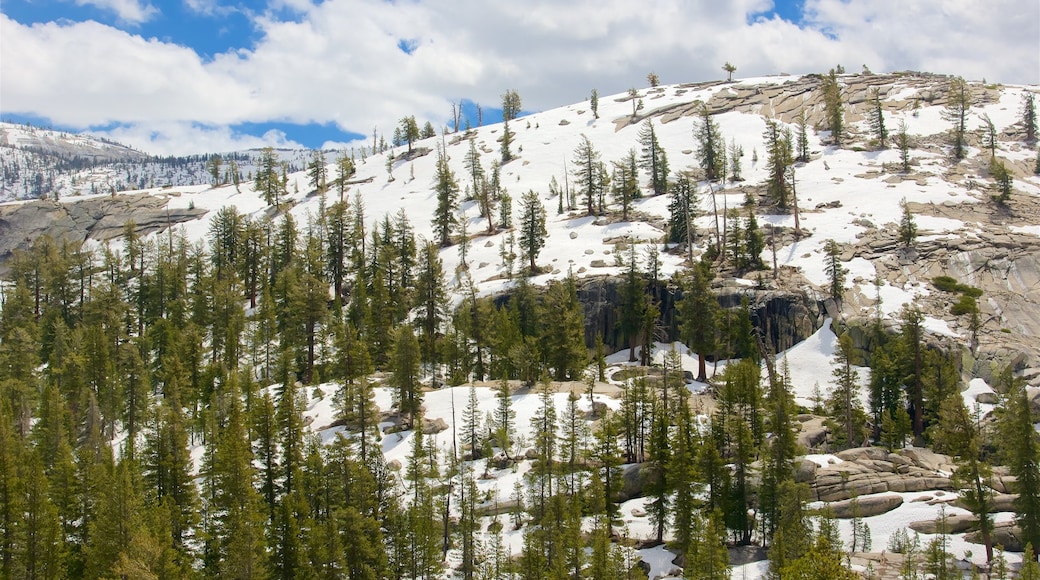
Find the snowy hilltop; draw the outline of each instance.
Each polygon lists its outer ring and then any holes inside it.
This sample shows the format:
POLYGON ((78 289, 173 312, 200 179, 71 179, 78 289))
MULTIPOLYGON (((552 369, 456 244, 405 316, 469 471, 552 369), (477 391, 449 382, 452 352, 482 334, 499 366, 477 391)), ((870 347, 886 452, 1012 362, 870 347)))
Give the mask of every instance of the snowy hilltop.
POLYGON ((652 86, 525 115, 511 90, 504 123, 433 131, 405 116, 393 136, 338 151, 259 150, 163 161, 110 143, 9 124, 0 127, 6 197, 20 199, 0 205, 0 250, 5 276, 0 338, 0 379, 8 397, 0 408, 0 461, 21 490, 44 489, 44 501, 19 491, 54 541, 40 549, 72 575, 290 576, 305 569, 323 577, 409 578, 698 577, 902 578, 921 567, 944 579, 1028 565, 1029 543, 1040 541, 1040 482, 1035 482, 1040 376, 1040 175, 1034 103, 1039 87, 995 85, 924 73, 833 73, 652 86))

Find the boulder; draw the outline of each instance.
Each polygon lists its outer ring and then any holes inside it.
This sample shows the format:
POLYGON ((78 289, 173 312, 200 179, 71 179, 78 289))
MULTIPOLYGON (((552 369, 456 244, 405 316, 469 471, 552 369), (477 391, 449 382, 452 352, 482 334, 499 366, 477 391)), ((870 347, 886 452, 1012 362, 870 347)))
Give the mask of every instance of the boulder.
POLYGON ((619 501, 626 501, 643 495, 644 487, 644 477, 650 470, 646 470, 642 469, 642 464, 630 464, 625 466, 622 472, 622 486, 618 497, 619 501))
MULTIPOLYGON (((956 515, 946 516, 945 527, 947 534, 953 534, 966 532, 978 526, 978 521, 975 516, 968 514, 960 514, 956 515)), ((916 521, 909 524, 910 528, 920 533, 932 534, 936 534, 940 532, 940 520, 936 520, 916 521)))
POLYGON ((904 498, 894 495, 880 496, 858 498, 834 502, 826 504, 836 519, 847 519, 855 517, 870 517, 886 513, 902 505, 904 498))
MULTIPOLYGON (((1024 547, 1021 537, 1021 530, 1012 522, 1002 522, 994 525, 994 529, 991 538, 993 544, 1003 546, 1004 550, 1010 552, 1024 552, 1024 547)), ((965 534, 964 539, 968 542, 978 544, 982 544, 981 533, 976 531, 965 534)))
POLYGON ((815 462, 803 459, 796 469, 794 475, 796 483, 812 483, 815 479, 818 466, 815 462))
POLYGON ((424 435, 433 435, 444 431, 449 428, 447 424, 443 418, 439 418, 432 420, 423 418, 422 423, 422 431, 424 435))

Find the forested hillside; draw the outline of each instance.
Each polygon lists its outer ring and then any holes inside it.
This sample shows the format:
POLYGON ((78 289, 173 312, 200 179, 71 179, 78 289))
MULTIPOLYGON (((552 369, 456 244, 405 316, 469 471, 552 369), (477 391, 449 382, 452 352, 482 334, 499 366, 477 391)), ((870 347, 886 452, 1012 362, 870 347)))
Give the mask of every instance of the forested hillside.
POLYGON ((988 86, 935 75, 831 74, 644 88, 523 117, 515 90, 504 94, 505 123, 428 133, 406 116, 392 141, 330 156, 309 151, 305 170, 296 172, 271 148, 258 153, 251 181, 214 171, 211 184, 146 191, 173 209, 192 208, 179 225, 143 234, 131 220, 117 239, 41 235, 22 244, 6 263, 0 328, 0 578, 641 578, 645 577, 894 578, 957 578, 992 570, 993 577, 1040 576, 1031 546, 1040 546, 1040 435, 1036 432, 1039 311, 1035 309, 1040 186, 1033 87, 988 86))

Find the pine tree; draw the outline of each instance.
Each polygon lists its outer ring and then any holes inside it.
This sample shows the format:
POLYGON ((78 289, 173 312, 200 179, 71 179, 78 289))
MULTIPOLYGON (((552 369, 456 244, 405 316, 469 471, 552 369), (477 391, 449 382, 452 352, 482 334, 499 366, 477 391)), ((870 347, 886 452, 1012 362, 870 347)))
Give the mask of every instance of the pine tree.
POLYGON ((237 391, 233 388, 229 393, 229 408, 226 424, 219 431, 213 444, 212 465, 206 475, 211 481, 211 487, 216 491, 209 508, 215 520, 211 535, 216 543, 214 563, 217 573, 228 577, 243 578, 261 577, 265 574, 266 546, 264 535, 265 522, 261 506, 261 498, 254 486, 255 470, 243 416, 239 404, 237 391))
POLYGON ((613 162, 613 193, 614 201, 622 207, 622 221, 628 221, 632 202, 639 197, 637 165, 635 150, 631 149, 626 157, 619 161, 613 162))
POLYGON ((888 132, 885 125, 884 116, 884 112, 879 91, 876 87, 871 90, 869 95, 870 107, 869 125, 878 143, 880 149, 885 149, 888 136, 888 132))
POLYGON ((717 123, 705 103, 698 112, 699 120, 695 124, 695 139, 698 145, 697 157, 700 168, 704 171, 705 177, 710 182, 724 177, 726 157, 725 152, 725 142, 717 123))
POLYGON ((833 240, 829 240, 824 248, 825 254, 825 264, 824 269, 828 279, 829 290, 831 297, 840 302, 844 294, 845 278, 848 271, 845 267, 841 265, 840 257, 842 249, 840 245, 833 240))
POLYGON ((997 189, 999 193, 995 198, 998 203, 1005 204, 1009 201, 1013 188, 1013 179, 1011 173, 1003 161, 995 157, 991 157, 990 173, 994 180, 997 189))
POLYGON ((1022 115, 1022 123, 1024 127, 1025 137, 1025 143, 1030 144, 1035 143, 1037 138, 1037 116, 1034 95, 1030 92, 1023 94, 1022 115))
POLYGON ((426 243, 421 251, 415 284, 415 321, 419 334, 422 361, 431 365, 439 362, 439 354, 437 336, 447 318, 447 310, 448 298, 444 283, 443 265, 435 244, 426 243))
POLYGON ((766 123, 766 130, 763 136, 766 144, 768 158, 767 163, 768 174, 767 193, 770 199, 782 210, 787 210, 790 197, 790 184, 787 176, 789 167, 792 163, 793 155, 791 145, 790 132, 785 128, 781 128, 778 122, 767 118, 766 123))
POLYGON ((685 174, 679 174, 670 185, 669 220, 668 238, 670 242, 682 244, 691 247, 694 234, 694 221, 697 216, 697 203, 695 186, 685 174))
POLYGON ((901 167, 903 172, 909 172, 910 168, 910 156, 909 152, 910 148, 910 139, 907 131, 907 127, 905 121, 901 121, 895 139, 900 152, 901 167))
POLYGON ((961 498, 977 519, 982 542, 986 548, 987 562, 992 562, 994 558, 993 546, 992 495, 990 488, 991 469, 981 458, 982 444, 979 430, 964 404, 962 398, 957 396, 949 396, 942 403, 936 422, 936 432, 933 438, 937 451, 948 454, 957 458, 958 469, 954 472, 953 480, 960 490, 961 498))
POLYGON ((741 159, 743 155, 743 148, 737 144, 735 139, 731 141, 729 149, 729 159, 728 164, 730 175, 730 180, 735 182, 743 180, 742 173, 742 164, 741 159))
POLYGON ((326 158, 324 152, 320 150, 316 150, 311 152, 311 159, 308 165, 308 177, 310 185, 320 194, 326 193, 327 188, 328 175, 326 158))
POLYGON ((705 356, 714 352, 716 343, 714 323, 718 314, 718 302, 710 287, 714 274, 707 263, 695 264, 688 272, 681 274, 678 281, 682 289, 682 297, 677 306, 680 323, 680 333, 687 346, 698 352, 698 369, 696 381, 705 382, 707 378, 706 373, 705 356))
POLYGON ((1000 439, 1003 443, 1001 451, 1011 472, 1017 479, 1015 488, 1019 496, 1015 502, 1016 521, 1022 533, 1021 538, 1024 544, 1040 545, 1040 437, 1032 426, 1036 420, 1023 381, 1013 376, 1009 367, 1000 374, 999 382, 1005 393, 1004 413, 998 424, 1000 439))
POLYGON ((594 116, 594 120, 599 118, 598 111, 598 105, 599 101, 598 92, 596 88, 592 88, 590 96, 590 108, 594 116))
POLYGON ((902 215, 899 227, 899 241, 906 247, 910 247, 916 243, 917 227, 913 214, 910 210, 907 202, 904 197, 900 203, 902 215))
POLYGON ((22 482, 18 468, 21 462, 21 444, 17 437, 6 402, 0 400, 0 575, 6 578, 16 578, 17 555, 19 543, 19 529, 22 518, 23 508, 22 482))
POLYGON ((719 510, 709 511, 705 518, 696 518, 691 544, 687 550, 684 569, 684 578, 699 580, 727 580, 731 577, 728 562, 728 552, 726 546, 726 530, 719 510))
POLYGON ((842 99, 841 88, 835 70, 831 69, 828 75, 823 77, 822 88, 826 119, 833 143, 840 148, 843 142, 844 122, 844 107, 842 99))
POLYGON ((795 160, 801 162, 808 163, 810 154, 809 150, 808 127, 809 123, 807 113, 803 107, 799 112, 797 119, 797 156, 795 160))
POLYGON ((562 282, 551 283, 545 293, 544 302, 542 340, 546 361, 556 380, 579 380, 588 360, 588 353, 585 343, 585 320, 584 307, 578 299, 576 285, 573 274, 569 274, 562 282))
POLYGON ((502 96, 502 111, 503 119, 508 122, 519 117, 522 107, 522 101, 517 89, 508 89, 502 96))
POLYGON ((736 67, 727 61, 722 68, 727 74, 727 82, 732 82, 732 74, 736 71, 736 67))
POLYGON ((600 174, 600 156, 587 136, 582 135, 582 139, 575 150, 572 162, 575 166, 573 174, 577 180, 577 188, 586 201, 587 215, 592 216, 595 212, 595 203, 602 187, 602 180, 600 174))
POLYGON ((401 118, 395 132, 399 132, 401 141, 407 144, 407 153, 411 155, 413 143, 420 138, 420 130, 417 122, 414 116, 407 116, 401 118))
POLYGON ((648 306, 646 291, 646 282, 640 269, 633 245, 629 253, 629 257, 621 286, 618 291, 619 295, 617 310, 618 326, 629 347, 629 362, 636 362, 635 350, 639 343, 643 316, 648 306))
POLYGON ((434 231, 440 247, 448 247, 451 243, 451 231, 456 222, 455 214, 459 189, 454 173, 449 167, 446 152, 442 149, 438 149, 438 154, 433 188, 437 197, 437 206, 434 217, 434 231))
POLYGON ((261 194, 266 204, 278 206, 280 201, 284 185, 279 173, 280 164, 277 153, 270 146, 262 149, 256 172, 253 189, 261 194))
POLYGON ((834 356, 835 367, 832 372, 835 382, 835 386, 828 399, 828 408, 835 445, 840 449, 859 446, 863 442, 866 420, 859 394, 858 372, 854 369, 852 364, 853 348, 851 336, 846 332, 839 337, 834 356))
POLYGON ((639 167, 647 171, 650 175, 651 188, 656 196, 666 193, 669 189, 668 176, 669 171, 666 153, 659 143, 652 119, 648 119, 640 128, 639 141, 641 148, 641 152, 639 160, 639 167))
POLYGON ((950 82, 947 93, 947 102, 942 115, 943 119, 953 124, 952 152, 955 159, 960 160, 965 158, 967 154, 967 143, 966 139, 967 127, 967 120, 972 102, 971 90, 964 79, 960 77, 954 77, 950 82))
POLYGON ((401 325, 395 333, 392 363, 393 372, 390 384, 395 388, 394 399, 401 414, 407 417, 407 424, 410 429, 414 426, 415 417, 421 403, 420 388, 420 363, 419 344, 410 325, 401 325))
POLYGON ((546 225, 546 212, 539 197, 532 189, 521 196, 520 232, 519 243, 523 257, 528 263, 529 271, 533 276, 537 271, 536 259, 544 246, 547 234, 546 225))

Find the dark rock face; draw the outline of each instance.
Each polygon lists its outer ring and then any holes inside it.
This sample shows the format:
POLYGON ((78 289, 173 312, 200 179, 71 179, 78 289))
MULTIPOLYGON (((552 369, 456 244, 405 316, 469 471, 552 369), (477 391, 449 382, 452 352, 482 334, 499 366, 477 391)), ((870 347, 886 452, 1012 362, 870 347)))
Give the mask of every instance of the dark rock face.
POLYGON ((167 208, 169 197, 144 194, 129 194, 123 195, 89 198, 66 203, 46 200, 0 206, 0 262, 5 261, 15 249, 27 249, 40 236, 46 234, 57 240, 64 239, 80 242, 90 239, 105 241, 122 235, 125 224, 130 220, 135 223, 138 234, 144 235, 158 231, 179 223, 196 219, 206 214, 206 210, 190 208, 167 208))
MULTIPOLYGON (((739 309, 742 297, 747 296, 750 304, 752 323, 762 334, 767 346, 776 352, 790 348, 819 329, 823 322, 823 304, 805 293, 774 290, 760 290, 744 287, 727 287, 716 290, 721 308, 739 309)), ((597 335, 601 336, 605 345, 616 350, 627 347, 618 326, 617 313, 621 280, 617 278, 597 278, 579 281, 577 295, 585 310, 585 336, 587 345, 593 346, 597 335)), ((680 339, 675 306, 682 297, 681 291, 662 282, 648 284, 647 292, 656 303, 662 314, 658 324, 662 334, 656 340, 669 341, 680 339)))

